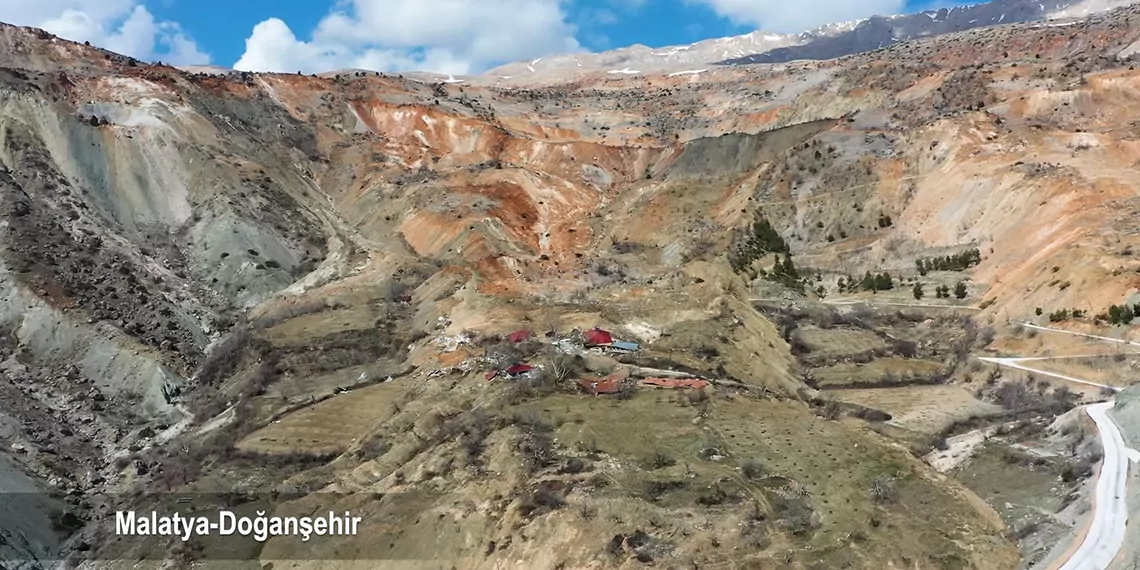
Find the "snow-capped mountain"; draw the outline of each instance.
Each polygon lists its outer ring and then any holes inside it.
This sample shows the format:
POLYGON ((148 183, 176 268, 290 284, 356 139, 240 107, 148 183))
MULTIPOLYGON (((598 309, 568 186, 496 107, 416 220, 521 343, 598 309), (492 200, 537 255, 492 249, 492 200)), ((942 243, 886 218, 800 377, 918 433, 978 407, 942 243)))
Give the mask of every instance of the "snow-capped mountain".
POLYGON ((670 71, 704 65, 723 60, 739 58, 780 48, 805 44, 819 39, 849 32, 859 26, 863 20, 829 24, 814 30, 797 34, 779 34, 757 31, 738 36, 704 40, 693 44, 653 48, 642 45, 635 45, 598 53, 578 53, 539 58, 532 61, 512 63, 487 71, 485 77, 511 77, 530 74, 571 69, 594 70, 609 70, 616 74, 625 74, 670 71))
POLYGON ((779 63, 802 59, 827 59, 873 50, 893 44, 923 37, 958 32, 978 27, 1066 18, 1078 18, 1133 3, 1137 0, 994 0, 989 2, 902 15, 876 16, 862 20, 830 24, 799 34, 777 34, 758 31, 738 36, 706 40, 691 44, 656 48, 638 45, 603 52, 566 54, 504 65, 486 72, 483 79, 509 79, 590 71, 605 71, 615 74, 633 74, 661 72, 695 73, 717 65, 759 63, 779 63))
POLYGON ((1038 21, 1067 17, 1079 17, 1129 3, 1116 0, 995 0, 986 3, 925 11, 908 15, 876 16, 866 19, 850 30, 821 37, 796 45, 784 46, 738 58, 727 58, 717 63, 737 64, 754 63, 777 63, 803 59, 816 60, 829 59, 845 55, 869 51, 917 38, 963 31, 978 27, 1038 21))

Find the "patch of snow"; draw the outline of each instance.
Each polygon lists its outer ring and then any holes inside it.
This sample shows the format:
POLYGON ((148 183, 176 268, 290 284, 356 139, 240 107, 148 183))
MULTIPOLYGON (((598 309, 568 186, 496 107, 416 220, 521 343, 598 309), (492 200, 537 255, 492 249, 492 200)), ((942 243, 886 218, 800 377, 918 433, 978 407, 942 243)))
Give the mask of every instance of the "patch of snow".
POLYGON ((453 75, 449 75, 447 79, 442 82, 450 84, 461 83, 465 81, 461 79, 455 79, 453 75))
POLYGON ((668 74, 668 77, 675 77, 685 75, 696 75, 707 71, 707 69, 700 69, 696 70, 690 70, 674 72, 668 74))
POLYGON ((946 450, 934 450, 922 458, 937 471, 941 473, 947 472, 960 465, 971 457, 985 441, 997 433, 998 426, 990 427, 972 431, 946 440, 946 450))
POLYGON ((632 322, 625 326, 626 330, 643 342, 648 343, 654 342, 661 337, 662 331, 645 322, 632 322))
POLYGON ((640 71, 627 68, 622 68, 624 69, 612 70, 607 71, 610 74, 636 74, 641 73, 640 71))
POLYGON ((431 146, 424 133, 419 130, 415 130, 413 133, 416 138, 425 146, 430 148, 431 146))

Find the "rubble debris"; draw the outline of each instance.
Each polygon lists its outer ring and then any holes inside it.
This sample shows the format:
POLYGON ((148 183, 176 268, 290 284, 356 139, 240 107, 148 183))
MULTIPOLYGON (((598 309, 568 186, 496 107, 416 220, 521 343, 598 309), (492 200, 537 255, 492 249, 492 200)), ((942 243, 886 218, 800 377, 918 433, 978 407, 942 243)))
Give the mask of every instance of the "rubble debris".
POLYGON ((515 364, 504 371, 507 376, 513 378, 517 378, 528 374, 534 370, 534 367, 526 364, 515 364))
POLYGON ((602 394, 615 394, 619 393, 621 389, 622 381, 607 378, 603 379, 599 378, 584 378, 577 381, 578 385, 589 393, 596 396, 602 394))
POLYGON ((458 350, 460 345, 470 344, 473 339, 473 334, 466 332, 451 336, 442 335, 436 338, 434 342, 436 346, 440 348, 441 352, 448 353, 458 350))
POLYGON ((652 378, 646 378, 641 380, 640 384, 645 386, 662 388, 675 389, 689 388, 695 390, 701 390, 712 384, 706 380, 692 379, 652 378))
POLYGON ((610 343, 606 348, 605 346, 607 352, 628 353, 636 352, 640 350, 640 344, 633 342, 615 341, 610 343))
POLYGON ((507 338, 508 341, 514 343, 519 343, 524 342, 528 340, 534 336, 532 332, 528 330, 519 330, 509 334, 507 338))

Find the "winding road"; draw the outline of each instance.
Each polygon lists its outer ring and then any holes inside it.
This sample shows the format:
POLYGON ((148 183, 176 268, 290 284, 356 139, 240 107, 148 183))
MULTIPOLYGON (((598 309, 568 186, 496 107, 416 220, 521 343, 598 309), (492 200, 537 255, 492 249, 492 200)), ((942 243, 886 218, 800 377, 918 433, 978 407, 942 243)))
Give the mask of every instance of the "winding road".
MULTIPOLYGON (((1127 447, 1119 429, 1108 413, 1115 407, 1115 400, 1087 406, 1086 411, 1097 427, 1102 442, 1103 460, 1097 478, 1093 500, 1093 513, 1090 524, 1080 545, 1066 553, 1069 557, 1054 562, 1049 568, 1060 570, 1104 570, 1110 566, 1119 553, 1124 543, 1128 516, 1126 491, 1130 462, 1140 461, 1140 453, 1127 447)), ((979 358, 979 360, 997 365, 1060 379, 1071 382, 1120 392, 1120 388, 1108 386, 1069 376, 1035 369, 1021 363, 1043 358, 979 358)), ((1042 331, 1073 335, 1105 341, 1140 346, 1140 344, 1125 340, 1048 328, 1027 323, 1017 323, 1022 326, 1042 331)))
MULTIPOLYGON (((1102 442, 1103 460, 1097 476, 1093 499, 1091 522, 1079 545, 1045 567, 1049 570, 1105 570, 1110 567, 1124 545, 1128 518, 1127 485, 1130 463, 1140 463, 1140 451, 1128 448, 1118 427, 1109 415, 1115 404, 1115 400, 1086 406, 1085 410, 1097 427, 1102 442)), ((1032 368, 1022 363, 1053 359, 1049 357, 1005 358, 977 357, 983 362, 1059 379, 1068 382, 1118 392, 1122 389, 1062 374, 1032 368)), ((1023 322, 1013 324, 1034 330, 1076 336, 1101 341, 1140 347, 1140 342, 1051 328, 1023 322)), ((877 303, 886 305, 981 310, 976 307, 966 306, 895 303, 877 303)), ((834 299, 823 302, 832 305, 851 305, 866 302, 865 299, 834 299)), ((755 302, 766 299, 750 299, 755 302)))

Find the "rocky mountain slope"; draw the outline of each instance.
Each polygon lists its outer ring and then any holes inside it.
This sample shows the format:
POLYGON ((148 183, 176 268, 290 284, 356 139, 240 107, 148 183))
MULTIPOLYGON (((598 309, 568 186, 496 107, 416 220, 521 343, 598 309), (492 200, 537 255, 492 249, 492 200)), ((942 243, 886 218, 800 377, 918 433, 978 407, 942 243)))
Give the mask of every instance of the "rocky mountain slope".
POLYGON ((759 63, 784 63, 799 60, 823 60, 872 51, 914 39, 958 32, 995 25, 1046 21, 1063 22, 1131 4, 1133 0, 1051 0, 1047 2, 1032 0, 994 0, 972 5, 944 8, 903 15, 879 15, 862 20, 836 23, 798 34, 780 34, 758 31, 739 36, 705 40, 693 44, 652 48, 638 45, 597 53, 550 56, 527 62, 513 63, 493 69, 478 77, 463 77, 458 80, 514 86, 520 82, 557 79, 565 81, 583 73, 604 72, 619 76, 643 73, 669 73, 685 75, 724 65, 759 63))
POLYGON ((995 0, 967 6, 924 11, 912 14, 870 17, 844 33, 818 38, 792 46, 782 46, 742 57, 725 58, 724 63, 733 64, 758 63, 778 63, 804 59, 821 60, 870 51, 917 38, 964 31, 985 26, 1039 21, 1066 16, 1071 11, 1087 15, 1092 10, 1076 9, 1081 0, 1056 0, 1049 2, 1040 2, 1033 0, 995 0))
MULTIPOLYGON (((514 87, 436 83, 354 72, 325 77, 241 73, 199 74, 150 65, 23 28, 0 27, 0 437, 18 468, 69 506, 53 515, 59 535, 90 522, 61 549, 93 566, 118 560, 294 560, 318 568, 367 557, 375 566, 491 568, 522 562, 533 568, 637 567, 649 561, 700 567, 1016 567, 1017 554, 995 512, 953 479, 934 472, 905 448, 854 416, 840 420, 813 396, 794 353, 805 350, 785 321, 756 311, 749 299, 858 295, 842 284, 869 271, 928 280, 959 274, 917 272, 915 260, 978 249, 963 290, 988 323, 1076 306, 1095 314, 1136 294, 1136 122, 1140 115, 1140 74, 1128 59, 1140 37, 1140 9, 1126 8, 1065 26, 1018 24, 926 38, 831 61, 728 67, 687 75, 585 73, 569 83, 543 78, 514 87), (237 496, 248 508, 288 512, 347 507, 371 517, 370 531, 358 539, 179 546, 156 540, 110 540, 104 524, 111 508, 167 501, 169 491, 237 496), (611 382, 664 369, 715 382, 701 392, 624 391, 614 398, 584 394, 574 381, 611 382), (643 345, 633 356, 582 354, 576 333, 598 326, 643 345), (543 366, 522 381, 486 375, 520 361, 543 366), (528 328, 541 340, 513 343, 503 335, 528 328)), ((13 545, 30 560, 44 560, 60 547, 46 538, 37 545, 13 545)))
POLYGON ((598 53, 569 54, 539 58, 528 62, 517 62, 492 69, 483 74, 489 78, 502 79, 563 71, 600 70, 621 74, 686 70, 723 60, 743 57, 783 47, 808 44, 818 40, 844 34, 858 27, 862 21, 836 23, 798 34, 777 34, 758 31, 739 36, 705 40, 688 45, 672 46, 656 49, 641 45, 636 45, 598 53))

